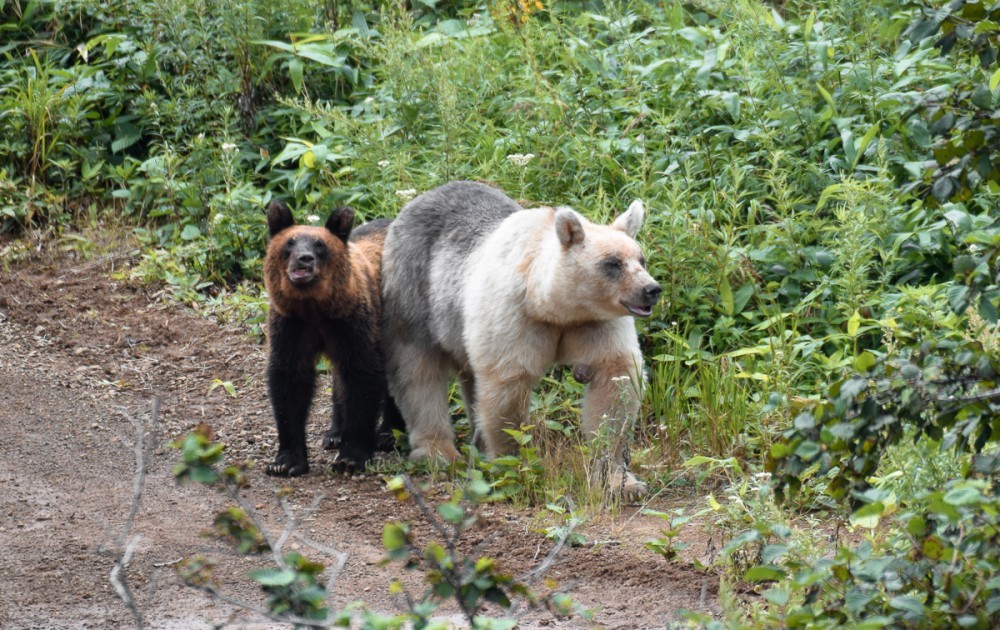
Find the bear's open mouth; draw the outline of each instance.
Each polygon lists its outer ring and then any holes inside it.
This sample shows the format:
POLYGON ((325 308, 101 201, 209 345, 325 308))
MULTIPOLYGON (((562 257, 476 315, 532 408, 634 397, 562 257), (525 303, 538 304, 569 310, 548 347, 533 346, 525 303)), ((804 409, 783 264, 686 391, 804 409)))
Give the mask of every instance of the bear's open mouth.
POLYGON ((293 269, 289 269, 288 274, 290 280, 295 284, 305 284, 311 281, 316 276, 311 268, 295 268, 293 269))
POLYGON ((623 301, 620 303, 630 312, 635 315, 639 317, 649 317, 652 313, 652 305, 646 306, 639 306, 630 304, 623 301))

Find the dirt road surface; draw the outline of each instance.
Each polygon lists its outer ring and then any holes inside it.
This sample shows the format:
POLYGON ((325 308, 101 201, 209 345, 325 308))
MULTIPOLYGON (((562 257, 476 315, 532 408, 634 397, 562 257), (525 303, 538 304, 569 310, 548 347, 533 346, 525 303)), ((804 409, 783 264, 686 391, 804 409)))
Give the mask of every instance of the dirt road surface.
MULTIPOLYGON (((195 484, 177 485, 171 474, 179 453, 166 445, 203 422, 227 445, 227 461, 271 461, 277 445, 263 379, 265 352, 238 327, 224 327, 192 310, 151 297, 150 290, 112 277, 128 263, 125 255, 86 260, 46 242, 25 259, 0 261, 0 559, 0 628, 135 628, 135 618, 113 587, 109 575, 128 545, 135 551, 123 576, 149 628, 281 627, 241 606, 220 602, 184 584, 174 571, 179 560, 200 554, 216 563, 215 575, 225 596, 261 607, 266 598, 246 573, 269 564, 268 556, 242 556, 225 542, 206 535, 216 514, 234 503, 221 492, 195 484), (136 441, 153 420, 153 399, 159 400, 155 437, 136 514, 130 524, 136 475, 136 441), (217 379, 235 385, 236 397, 212 385, 217 379)), ((282 487, 291 488, 285 500, 293 515, 306 517, 285 547, 334 568, 338 563, 334 551, 347 555, 339 575, 325 574, 335 609, 359 600, 380 613, 399 613, 404 602, 388 591, 391 580, 406 573, 399 564, 379 565, 383 524, 405 520, 427 531, 415 506, 392 498, 381 475, 333 476, 327 470, 332 455, 319 448, 330 406, 319 399, 310 419, 311 474, 288 481, 264 476, 259 465, 249 471, 251 486, 243 492, 271 534, 278 536, 289 522, 275 494, 282 487)), ((682 535, 693 542, 685 560, 668 563, 643 547, 663 523, 630 507, 613 516, 595 518, 581 529, 588 540, 611 542, 564 549, 546 574, 595 617, 556 619, 542 610, 524 614, 518 627, 605 628, 665 628, 679 619, 679 610, 717 611, 718 577, 694 567, 690 560, 706 552, 697 530, 682 535)), ((502 570, 518 576, 537 565, 554 544, 538 532, 537 510, 518 511, 507 505, 486 506, 467 544, 485 542, 484 553, 498 559, 502 570)), ((440 500, 448 488, 442 482, 429 490, 429 500, 440 500)), ((462 627, 456 607, 444 607, 441 614, 462 627)), ((419 592, 420 575, 409 575, 406 582, 419 592)))

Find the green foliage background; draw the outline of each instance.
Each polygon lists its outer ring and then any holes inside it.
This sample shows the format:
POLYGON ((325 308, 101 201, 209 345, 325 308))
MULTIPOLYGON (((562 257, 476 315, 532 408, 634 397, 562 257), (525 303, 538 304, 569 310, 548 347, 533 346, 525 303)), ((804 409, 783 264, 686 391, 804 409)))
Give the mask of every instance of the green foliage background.
MULTIPOLYGON (((1000 607, 996 536, 997 342, 1000 164, 1000 72, 997 61, 1000 4, 974 1, 572 1, 410 2, 151 0, 0 0, 0 233, 16 236, 33 229, 57 235, 89 223, 125 223, 140 239, 138 279, 166 284, 179 299, 203 303, 225 297, 260 319, 259 272, 265 231, 260 210, 273 195, 289 199, 302 221, 348 202, 366 219, 394 215, 408 196, 456 178, 489 180, 520 200, 570 205, 605 220, 641 197, 651 211, 642 237, 652 272, 665 289, 655 317, 640 323, 651 383, 638 429, 639 461, 661 471, 663 486, 721 476, 742 489, 766 467, 776 482, 753 487, 755 506, 732 516, 730 559, 740 578, 770 584, 765 604, 739 618, 806 624, 984 625, 1000 607), (883 519, 863 549, 841 546, 834 561, 817 559, 780 521, 817 514, 855 524, 883 519), (785 502, 781 512, 769 508, 773 490, 785 502)), ((573 385, 551 382, 534 408, 556 426, 575 417, 573 385)))

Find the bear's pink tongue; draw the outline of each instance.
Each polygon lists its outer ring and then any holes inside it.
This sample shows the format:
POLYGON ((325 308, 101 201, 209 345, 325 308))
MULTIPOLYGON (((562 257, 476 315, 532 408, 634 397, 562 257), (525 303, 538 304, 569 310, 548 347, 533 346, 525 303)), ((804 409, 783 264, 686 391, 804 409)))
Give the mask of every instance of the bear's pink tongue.
POLYGON ((291 271, 290 275, 293 280, 299 280, 311 278, 312 274, 311 270, 307 269, 296 269, 291 271))
POLYGON ((642 317, 646 317, 652 314, 652 307, 638 307, 630 305, 626 305, 627 309, 632 313, 637 316, 642 317))

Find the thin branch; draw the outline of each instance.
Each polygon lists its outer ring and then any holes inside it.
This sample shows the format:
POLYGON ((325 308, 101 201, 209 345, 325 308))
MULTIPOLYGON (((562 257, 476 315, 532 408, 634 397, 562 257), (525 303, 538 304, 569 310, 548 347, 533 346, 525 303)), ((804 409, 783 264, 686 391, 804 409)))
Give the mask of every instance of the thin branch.
POLYGON ((966 404, 981 402, 990 402, 1000 400, 1000 387, 980 394, 976 394, 965 396, 958 396, 952 395, 936 398, 934 402, 943 403, 957 403, 960 407, 966 404))
POLYGON ((115 591, 132 615, 137 628, 141 630, 144 626, 144 612, 140 609, 128 584, 125 574, 141 539, 140 535, 127 539, 134 524, 141 502, 147 470, 156 439, 156 431, 161 399, 154 397, 148 426, 138 417, 133 420, 136 427, 136 438, 134 444, 134 450, 136 465, 133 481, 132 499, 128 515, 117 540, 117 548, 124 548, 111 570, 109 579, 115 591))
POLYGON ((131 613, 138 630, 142 630, 144 626, 144 612, 140 610, 124 575, 141 538, 137 534, 129 543, 122 554, 115 563, 111 571, 109 579, 119 597, 131 613))
POLYGON ((413 498, 425 519, 445 542, 448 548, 449 553, 454 557, 457 552, 452 537, 449 533, 440 523, 436 515, 427 503, 421 491, 416 486, 409 475, 403 475, 404 486, 413 498))
POLYGON ((136 465, 133 481, 133 492, 130 510, 117 541, 119 547, 124 546, 140 507, 146 474, 156 438, 156 433, 160 404, 160 397, 153 397, 151 413, 148 428, 139 417, 133 419, 137 433, 134 445, 134 450, 136 465))
MULTIPOLYGON (((450 535, 441 523, 434 512, 427 503, 421 491, 416 486, 408 475, 403 475, 404 486, 414 499, 425 519, 444 541, 449 554, 453 560, 458 559, 458 553, 456 545, 461 529, 456 525, 454 529, 454 534, 450 535)), ((441 574, 453 589, 456 602, 470 624, 474 625, 476 609, 470 610, 460 595, 462 585, 460 577, 457 573, 462 565, 456 561, 452 570, 441 569, 441 574)))

